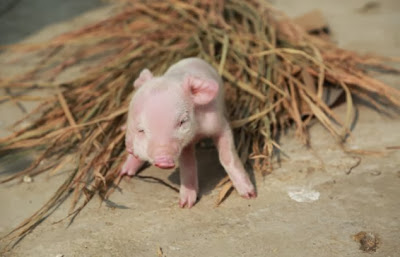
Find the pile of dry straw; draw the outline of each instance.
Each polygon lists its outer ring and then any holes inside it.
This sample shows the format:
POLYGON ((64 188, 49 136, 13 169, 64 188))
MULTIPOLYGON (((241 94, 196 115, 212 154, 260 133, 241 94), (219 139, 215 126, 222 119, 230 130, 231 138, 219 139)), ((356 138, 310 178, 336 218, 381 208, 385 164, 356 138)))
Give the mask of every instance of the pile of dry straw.
MULTIPOLYGON (((23 149, 36 149, 40 154, 30 167, 10 177, 3 179, 1 183, 28 175, 33 176, 48 170, 55 172, 71 162, 76 161, 76 167, 51 199, 39 210, 8 235, 6 239, 18 239, 30 232, 39 222, 68 197, 72 196, 71 216, 76 215, 94 195, 98 194, 105 199, 119 181, 118 172, 126 154, 124 150, 124 131, 120 129, 125 123, 129 99, 133 92, 132 83, 142 68, 146 67, 159 75, 175 62, 188 56, 199 56, 213 64, 222 76, 225 82, 228 114, 235 132, 237 148, 243 161, 251 165, 255 171, 263 173, 271 171, 270 157, 274 147, 279 147, 273 140, 282 129, 295 124, 297 135, 304 143, 308 143, 307 128, 312 118, 317 118, 335 138, 343 140, 349 132, 349 127, 352 120, 352 95, 356 95, 381 108, 381 101, 400 107, 400 92, 367 75, 366 67, 377 67, 381 70, 392 70, 381 63, 382 59, 370 57, 363 57, 353 52, 340 49, 326 39, 307 33, 282 13, 261 1, 251 0, 188 1, 170 0, 142 2, 128 0, 124 12, 85 28, 59 36, 43 44, 9 46, 6 50, 34 54, 42 60, 27 73, 0 81, 0 87, 12 89, 34 88, 55 88, 55 96, 47 100, 31 113, 29 117, 36 117, 31 125, 18 131, 6 138, 0 139, 0 155, 23 149), (327 87, 338 87, 343 90, 347 107, 347 116, 342 122, 322 98, 327 87), (92 61, 91 69, 76 79, 61 84, 54 81, 64 70, 87 61, 92 61)), ((13 101, 31 99, 27 96, 18 96, 13 101)))

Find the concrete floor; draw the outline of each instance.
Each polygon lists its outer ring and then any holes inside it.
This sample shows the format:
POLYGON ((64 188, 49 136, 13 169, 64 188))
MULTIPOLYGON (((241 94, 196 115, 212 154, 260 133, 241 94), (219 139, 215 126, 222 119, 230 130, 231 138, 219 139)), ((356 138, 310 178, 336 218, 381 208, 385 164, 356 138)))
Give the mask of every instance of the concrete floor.
MULTIPOLYGON (((258 194, 257 199, 249 201, 241 198, 235 192, 219 207, 213 207, 219 190, 212 190, 213 186, 224 174, 214 150, 203 150, 198 153, 200 174, 201 201, 191 210, 178 208, 178 194, 162 185, 135 178, 121 182, 122 192, 116 192, 111 196, 110 203, 101 205, 98 199, 92 200, 70 227, 67 221, 56 224, 51 224, 64 217, 68 209, 68 202, 61 207, 11 252, 4 256, 55 256, 62 253, 65 257, 76 256, 157 256, 160 248, 165 256, 366 256, 352 238, 353 234, 364 231, 376 233, 381 241, 379 248, 371 256, 399 256, 400 215, 400 151, 387 151, 383 149, 388 146, 400 145, 400 118, 384 116, 359 103, 357 104, 358 118, 348 146, 355 149, 370 149, 386 151, 384 156, 362 156, 360 164, 358 157, 345 154, 329 136, 327 131, 316 123, 311 129, 313 149, 306 149, 295 138, 292 130, 280 140, 283 150, 289 157, 266 178, 256 177, 258 194), (320 194, 318 200, 310 202, 296 202, 287 194, 300 189, 320 194)), ((343 2, 324 0, 274 0, 274 4, 292 16, 296 16, 315 8, 321 9, 331 27, 335 39, 340 46, 364 53, 369 52, 391 56, 400 56, 400 2, 396 0, 382 0, 377 8, 363 13, 358 10, 368 1, 356 0, 343 2)), ((11 183, 0 186, 0 237, 44 204, 63 181, 68 171, 53 177, 45 174, 36 178, 33 183, 11 183)), ((21 29, 21 34, 8 37, 2 43, 13 43, 21 39, 39 41, 84 24, 105 18, 112 8, 108 7, 90 12, 58 24, 51 23, 72 17, 90 8, 88 4, 82 9, 74 9, 61 19, 48 20, 33 28, 25 28, 23 17, 15 20, 15 24, 22 24, 8 31, 4 21, 5 15, 0 16, 0 35, 16 33, 21 29)), ((7 103, 0 105, 0 126, 2 135, 8 134, 4 127, 23 114, 14 106, 7 103)), ((150 168, 142 174, 155 176, 176 184, 177 173, 150 168)), ((387 75, 379 77, 400 89, 400 78, 387 75)), ((27 12, 25 2, 21 1, 12 12, 27 12)), ((0 56, 0 75, 11 68, 4 65, 4 56, 0 56)), ((53 4, 54 12, 70 12, 65 6, 53 4)), ((40 18, 47 4, 38 9, 29 9, 40 18)), ((3 162, 3 171, 13 170, 17 167, 3 162)), ((335 110, 340 115, 345 116, 345 108, 341 106, 335 110)), ((18 72, 21 67, 13 68, 18 72)))

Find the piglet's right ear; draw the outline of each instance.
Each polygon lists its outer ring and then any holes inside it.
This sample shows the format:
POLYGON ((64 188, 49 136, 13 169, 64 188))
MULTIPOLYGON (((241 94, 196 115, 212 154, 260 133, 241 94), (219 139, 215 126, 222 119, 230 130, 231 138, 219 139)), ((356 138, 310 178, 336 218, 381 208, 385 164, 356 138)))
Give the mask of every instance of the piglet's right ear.
POLYGON ((134 86, 136 89, 143 85, 145 82, 153 78, 153 74, 147 69, 143 69, 140 74, 138 78, 134 81, 134 86))
POLYGON ((185 77, 183 85, 184 89, 188 92, 193 101, 196 105, 205 105, 209 103, 216 98, 219 88, 218 83, 215 81, 201 78, 190 75, 189 75, 185 77))

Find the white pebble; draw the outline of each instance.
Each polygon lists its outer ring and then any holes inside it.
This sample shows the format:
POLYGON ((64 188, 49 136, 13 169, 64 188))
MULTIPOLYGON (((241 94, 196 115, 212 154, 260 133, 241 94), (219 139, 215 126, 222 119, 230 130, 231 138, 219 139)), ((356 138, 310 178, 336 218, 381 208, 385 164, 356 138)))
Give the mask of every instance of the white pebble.
POLYGON ((319 199, 320 193, 314 190, 306 188, 299 187, 297 188, 290 188, 287 193, 291 199, 297 202, 311 202, 315 201, 319 199))
POLYGON ((27 175, 26 174, 23 178, 23 182, 28 183, 34 182, 33 181, 32 177, 31 177, 27 175))

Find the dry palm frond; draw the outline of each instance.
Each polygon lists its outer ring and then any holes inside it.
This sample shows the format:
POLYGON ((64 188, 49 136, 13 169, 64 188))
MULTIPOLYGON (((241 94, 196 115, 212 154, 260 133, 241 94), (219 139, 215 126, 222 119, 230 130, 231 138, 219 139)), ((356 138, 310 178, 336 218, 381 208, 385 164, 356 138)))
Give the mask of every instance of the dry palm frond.
MULTIPOLYGON (((41 59, 37 66, 20 76, 0 79, 0 88, 56 88, 56 96, 46 101, 32 112, 39 117, 30 126, 0 140, 0 154, 17 149, 37 149, 41 154, 28 168, 11 177, 3 179, 0 183, 25 175, 38 174, 47 170, 58 170, 70 155, 75 153, 77 158, 76 168, 52 198, 37 212, 8 235, 6 239, 17 239, 26 235, 46 216, 70 194, 73 198, 70 215, 76 215, 96 193, 105 198, 119 181, 118 172, 125 156, 123 126, 126 120, 128 103, 133 92, 132 83, 142 69, 146 67, 159 75, 172 64, 185 57, 200 56, 215 66, 225 80, 227 110, 233 126, 240 157, 252 165, 255 171, 263 173, 271 171, 270 157, 276 144, 273 139, 280 129, 294 122, 298 136, 304 143, 308 143, 307 127, 311 117, 317 118, 332 135, 342 140, 348 134, 352 116, 352 93, 364 98, 373 94, 395 106, 400 106, 400 92, 369 76, 364 68, 368 66, 378 66, 382 69, 393 69, 383 65, 380 58, 364 57, 342 49, 327 41, 308 34, 280 12, 265 4, 254 0, 185 1, 170 0, 147 2, 125 1, 127 5, 123 12, 105 20, 79 30, 61 35, 43 44, 25 44, 9 46, 3 49, 10 51, 36 53, 41 59), (345 120, 340 120, 323 98, 324 92, 331 86, 341 87, 346 98, 347 112, 345 120), (98 60, 83 75, 68 82, 60 83, 55 82, 57 77, 68 68, 93 59, 98 60), (40 165, 43 159, 47 159, 47 167, 40 165), (81 194, 85 201, 79 203, 81 194)), ((24 100, 24 96, 19 96, 16 101, 24 100)))

